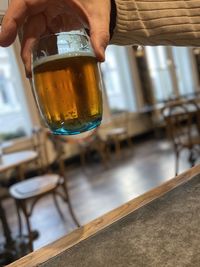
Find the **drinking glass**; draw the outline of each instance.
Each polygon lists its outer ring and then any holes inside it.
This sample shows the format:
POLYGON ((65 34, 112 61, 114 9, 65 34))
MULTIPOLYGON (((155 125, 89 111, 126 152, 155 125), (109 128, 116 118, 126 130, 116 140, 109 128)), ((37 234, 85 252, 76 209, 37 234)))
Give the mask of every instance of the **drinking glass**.
POLYGON ((38 40, 32 51, 32 73, 33 91, 38 108, 44 121, 53 134, 62 135, 75 135, 95 128, 100 125, 102 118, 102 104, 101 81, 99 66, 96 59, 88 36, 84 30, 78 30, 74 31, 57 33, 42 37, 38 40))

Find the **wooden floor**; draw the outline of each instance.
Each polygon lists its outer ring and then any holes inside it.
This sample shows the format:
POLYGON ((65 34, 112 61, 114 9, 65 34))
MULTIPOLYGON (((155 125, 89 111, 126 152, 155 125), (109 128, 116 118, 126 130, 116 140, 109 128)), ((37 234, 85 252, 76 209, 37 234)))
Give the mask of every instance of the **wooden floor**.
MULTIPOLYGON (((168 180, 174 176, 174 155, 171 145, 168 141, 151 138, 145 138, 144 140, 134 141, 131 148, 123 147, 121 160, 116 159, 113 153, 109 168, 105 169, 103 165, 97 160, 90 159, 86 168, 83 170, 78 163, 69 164, 66 168, 68 176, 68 185, 73 207, 79 221, 83 225, 130 200, 159 185, 168 180)), ((51 197, 47 197, 36 205, 31 221, 33 229, 37 229, 40 233, 40 237, 34 242, 34 249, 39 248, 67 234, 75 229, 75 226, 69 215, 66 204, 61 203, 62 210, 65 215, 65 221, 61 219, 54 205, 51 197)), ((14 237, 17 232, 17 221, 15 208, 12 200, 6 200, 4 204, 14 237)), ((180 173, 189 168, 187 161, 187 153, 182 155, 180 163, 180 173)), ((3 241, 2 230, 0 227, 0 241, 3 241)))

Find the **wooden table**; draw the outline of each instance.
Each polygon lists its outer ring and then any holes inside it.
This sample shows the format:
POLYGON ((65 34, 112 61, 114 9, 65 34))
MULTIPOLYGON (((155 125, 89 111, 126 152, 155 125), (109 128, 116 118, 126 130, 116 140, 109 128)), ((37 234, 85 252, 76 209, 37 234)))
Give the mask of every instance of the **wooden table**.
MULTIPOLYGON (((36 151, 29 150, 25 150, 23 151, 22 151, 6 154, 2 156, 0 164, 0 173, 4 172, 10 169, 17 168, 19 168, 20 169, 23 165, 28 163, 36 159, 38 155, 36 151)), ((23 180, 23 175, 20 170, 19 175, 21 180, 22 178, 23 180)))
POLYGON ((131 201, 97 219, 55 242, 9 265, 9 267, 55 267, 53 266, 66 267, 78 266, 85 267, 93 266, 97 267, 106 266, 134 267, 177 266, 181 267, 185 266, 196 267, 200 264, 200 194, 200 165, 199 165, 176 177, 156 188, 131 201))
MULTIPOLYGON (((2 173, 8 171, 8 170, 17 168, 19 173, 19 178, 20 180, 24 179, 24 175, 23 168, 24 164, 26 164, 36 159, 38 155, 35 151, 28 150, 26 151, 22 151, 3 155, 1 158, 0 167, 0 173, 2 173)), ((6 216, 6 214, 0 199, 0 219, 1 221, 6 243, 4 245, 6 249, 5 254, 9 254, 10 252, 11 256, 10 257, 11 257, 16 254, 14 252, 13 254, 14 247, 14 243, 15 243, 12 237, 8 222, 6 216)))

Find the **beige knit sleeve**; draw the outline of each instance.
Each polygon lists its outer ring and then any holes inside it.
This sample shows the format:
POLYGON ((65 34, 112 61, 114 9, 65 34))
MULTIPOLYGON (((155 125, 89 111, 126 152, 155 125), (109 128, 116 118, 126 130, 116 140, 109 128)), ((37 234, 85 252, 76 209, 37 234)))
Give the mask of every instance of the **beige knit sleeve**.
POLYGON ((112 44, 125 45, 133 44, 144 45, 170 45, 193 46, 200 46, 200 0, 128 0, 116 0, 117 15, 116 24, 111 42, 112 44))

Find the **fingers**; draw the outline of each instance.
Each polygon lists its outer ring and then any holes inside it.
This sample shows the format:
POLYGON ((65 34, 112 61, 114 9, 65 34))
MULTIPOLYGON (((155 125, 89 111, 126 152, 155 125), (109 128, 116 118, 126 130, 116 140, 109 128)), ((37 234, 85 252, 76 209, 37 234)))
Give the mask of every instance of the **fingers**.
POLYGON ((97 58, 101 62, 105 60, 105 50, 109 42, 110 38, 109 28, 110 24, 110 13, 111 7, 110 0, 93 1, 93 5, 91 0, 84 0, 84 5, 88 4, 87 5, 88 16, 89 24, 90 36, 92 45, 97 58))
POLYGON ((103 62, 105 59, 105 50, 107 46, 109 43, 110 38, 109 33, 109 29, 102 28, 100 25, 95 25, 97 26, 93 26, 91 30, 90 29, 91 42, 95 53, 98 61, 103 62))
POLYGON ((88 20, 89 15, 88 14, 87 1, 83 0, 64 0, 66 4, 67 7, 70 8, 70 9, 72 13, 74 17, 75 15, 75 19, 79 19, 83 26, 83 27, 88 28, 89 22, 89 18, 88 20))
POLYGON ((30 78, 31 76, 31 57, 32 49, 37 39, 39 39, 39 37, 45 33, 46 29, 46 22, 45 18, 43 14, 40 14, 33 16, 28 19, 27 22, 24 27, 24 31, 23 40, 21 46, 21 55, 23 62, 24 63, 27 77, 30 78))
POLYGON ((110 0, 103 0, 99 1, 91 0, 65 0, 67 4, 71 6, 72 10, 74 10, 77 15, 79 16, 85 27, 89 28, 90 36, 92 45, 97 58, 100 62, 105 60, 105 50, 109 42, 110 38, 109 30, 110 20, 110 0))
POLYGON ((28 12, 28 10, 24 0, 13 0, 10 5, 3 19, 1 28, 0 37, 0 45, 3 46, 7 46, 9 45, 15 40, 17 33, 18 30, 22 24, 24 22, 28 12))
POLYGON ((18 31, 25 22, 28 16, 34 15, 43 12, 46 8, 48 4, 49 0, 42 0, 44 1, 38 0, 12 0, 6 13, 3 19, 2 24, 0 35, 0 46, 8 46, 13 43, 16 37, 18 31))
POLYGON ((50 21, 50 23, 48 23, 48 27, 51 31, 55 33, 56 32, 66 31, 75 30, 79 29, 83 27, 80 21, 73 15, 66 12, 64 13, 59 15, 50 21))

